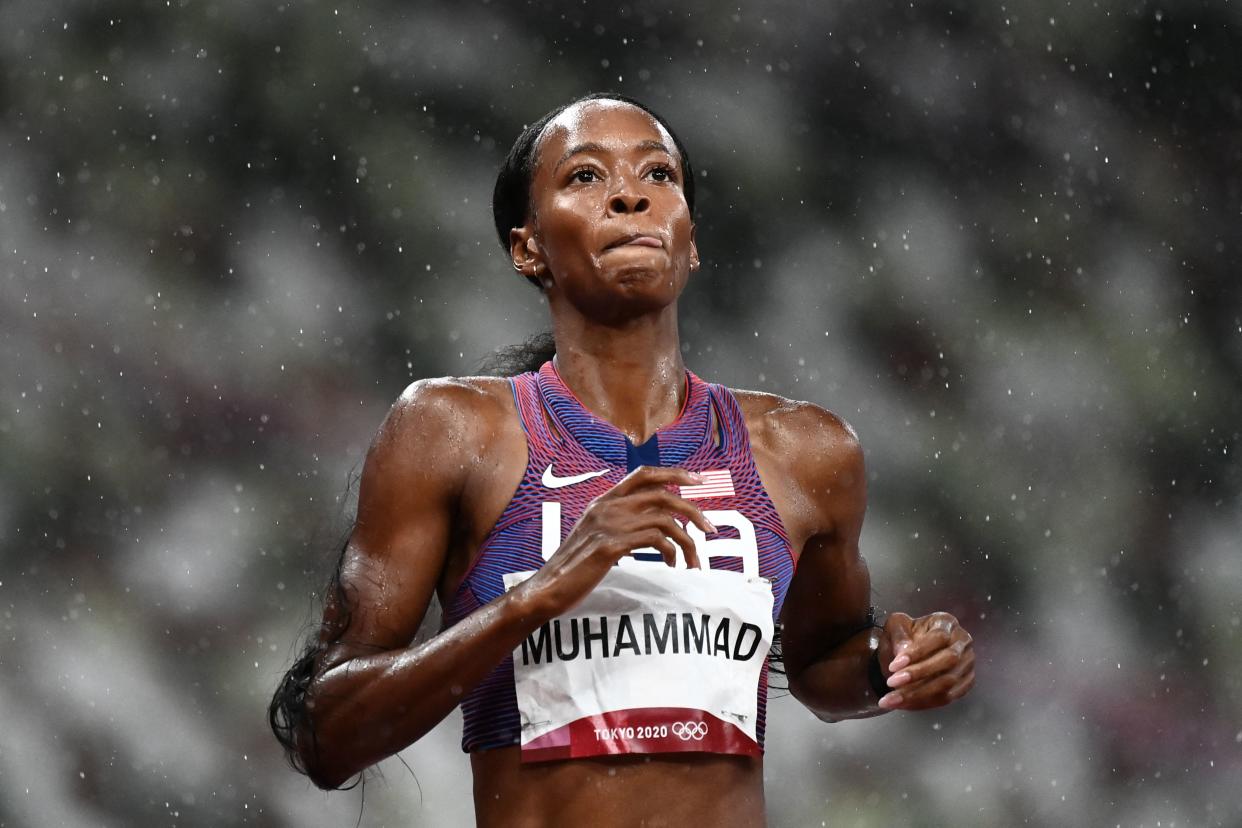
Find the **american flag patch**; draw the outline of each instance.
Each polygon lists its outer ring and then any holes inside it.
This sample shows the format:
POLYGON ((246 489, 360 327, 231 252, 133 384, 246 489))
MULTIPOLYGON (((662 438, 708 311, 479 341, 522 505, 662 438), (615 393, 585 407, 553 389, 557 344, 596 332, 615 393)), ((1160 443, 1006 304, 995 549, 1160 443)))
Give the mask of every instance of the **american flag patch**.
POLYGON ((699 472, 704 481, 702 484, 685 486, 680 486, 680 494, 686 500, 736 496, 730 470, 724 469, 699 472))

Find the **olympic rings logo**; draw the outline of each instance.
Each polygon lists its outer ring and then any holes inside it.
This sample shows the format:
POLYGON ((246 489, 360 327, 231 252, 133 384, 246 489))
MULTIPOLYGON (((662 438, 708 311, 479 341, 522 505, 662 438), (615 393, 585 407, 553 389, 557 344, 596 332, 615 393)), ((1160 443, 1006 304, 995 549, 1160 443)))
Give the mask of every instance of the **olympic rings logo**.
POLYGON ((708 733, 708 724, 703 722, 674 722, 671 727, 672 734, 684 741, 702 741, 708 733))

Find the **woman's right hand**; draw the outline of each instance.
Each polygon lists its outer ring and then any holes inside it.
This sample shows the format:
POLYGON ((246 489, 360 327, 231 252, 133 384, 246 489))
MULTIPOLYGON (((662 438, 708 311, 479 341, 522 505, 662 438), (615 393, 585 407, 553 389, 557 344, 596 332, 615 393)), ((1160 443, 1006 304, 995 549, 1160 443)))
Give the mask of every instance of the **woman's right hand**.
POLYGON ((683 526, 674 519, 674 514, 688 519, 706 534, 717 531, 697 505, 675 494, 669 487, 702 484, 701 476, 680 468, 642 466, 633 471, 611 489, 593 500, 584 510, 580 519, 552 557, 522 585, 540 609, 539 614, 551 618, 568 611, 591 592, 618 559, 638 549, 651 548, 661 553, 667 566, 676 566, 677 547, 681 548, 687 566, 698 568, 700 563, 695 544, 683 526))

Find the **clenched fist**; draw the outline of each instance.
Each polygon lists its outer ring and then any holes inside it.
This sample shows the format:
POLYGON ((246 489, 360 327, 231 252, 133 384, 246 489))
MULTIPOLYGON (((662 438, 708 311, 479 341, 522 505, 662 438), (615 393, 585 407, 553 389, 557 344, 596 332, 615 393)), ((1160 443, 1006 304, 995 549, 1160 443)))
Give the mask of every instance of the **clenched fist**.
POLYGON ((950 613, 938 612, 915 619, 904 613, 896 612, 889 615, 881 631, 877 655, 884 675, 891 690, 879 700, 879 706, 886 710, 920 710, 947 705, 966 694, 975 685, 974 656, 971 636, 950 613))

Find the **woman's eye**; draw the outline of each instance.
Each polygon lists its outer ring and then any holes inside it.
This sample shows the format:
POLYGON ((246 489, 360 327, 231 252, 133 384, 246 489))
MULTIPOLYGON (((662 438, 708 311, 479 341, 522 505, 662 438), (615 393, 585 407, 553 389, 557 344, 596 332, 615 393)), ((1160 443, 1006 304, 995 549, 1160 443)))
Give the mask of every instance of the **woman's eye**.
POLYGON ((594 170, 584 168, 574 171, 571 176, 574 181, 582 183, 589 183, 598 180, 598 177, 594 170))
POLYGON ((664 182, 673 180, 673 172, 669 167, 659 166, 652 169, 649 174, 656 182, 664 182))

